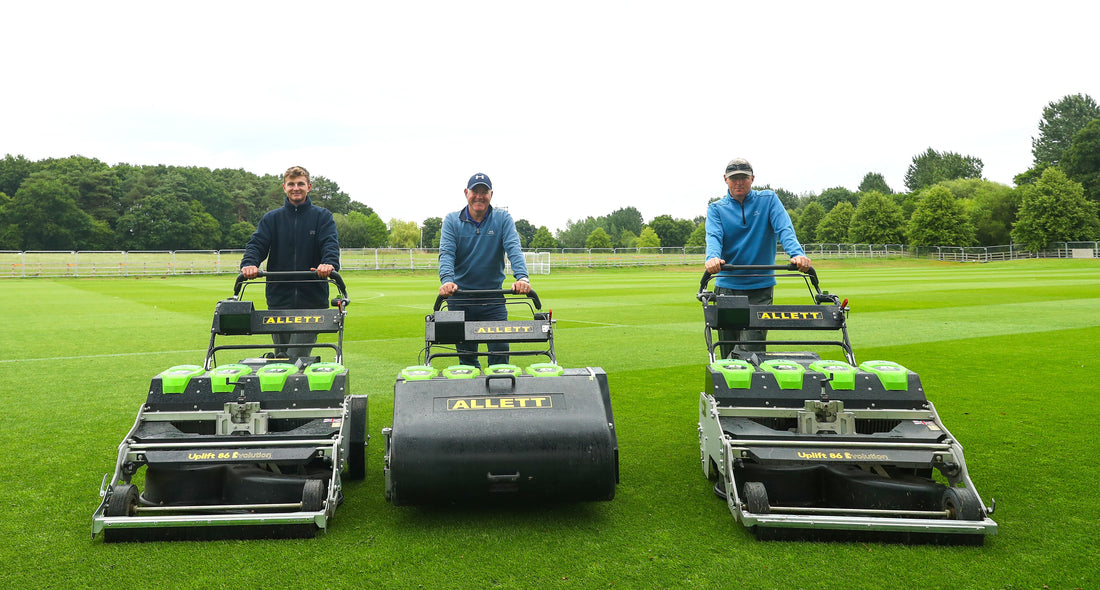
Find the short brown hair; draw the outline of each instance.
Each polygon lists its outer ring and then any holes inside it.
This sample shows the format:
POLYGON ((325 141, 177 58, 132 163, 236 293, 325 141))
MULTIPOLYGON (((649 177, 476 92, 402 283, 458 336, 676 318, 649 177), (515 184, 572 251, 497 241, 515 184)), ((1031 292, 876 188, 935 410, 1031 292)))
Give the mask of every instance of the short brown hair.
POLYGON ((310 174, 304 167, 298 166, 289 167, 284 174, 283 180, 284 184, 288 179, 293 177, 304 176, 309 184, 310 182, 310 174))

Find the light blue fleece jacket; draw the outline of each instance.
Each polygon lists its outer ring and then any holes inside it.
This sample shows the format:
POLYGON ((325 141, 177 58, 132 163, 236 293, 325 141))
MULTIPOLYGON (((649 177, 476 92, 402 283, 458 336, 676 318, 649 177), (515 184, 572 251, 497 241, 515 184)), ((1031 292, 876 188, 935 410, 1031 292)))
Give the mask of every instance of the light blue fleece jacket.
MULTIPOLYGON (((729 194, 708 206, 706 222, 706 248, 705 261, 718 256, 728 264, 749 265, 776 265, 777 240, 782 242, 786 254, 790 257, 805 255, 798 241, 790 218, 776 194, 770 190, 751 190, 741 204, 729 194)), ((734 289, 757 289, 776 285, 773 271, 738 271, 734 272, 723 272, 715 281, 716 286, 734 289), (762 274, 766 276, 744 276, 748 274, 762 274)))
POLYGON ((519 237, 513 220, 508 212, 490 207, 485 217, 479 225, 469 218, 467 208, 448 214, 442 224, 439 251, 439 275, 441 283, 454 282, 462 290, 490 290, 501 289, 505 277, 504 268, 504 257, 506 253, 511 263, 513 275, 517 280, 528 276, 519 237))

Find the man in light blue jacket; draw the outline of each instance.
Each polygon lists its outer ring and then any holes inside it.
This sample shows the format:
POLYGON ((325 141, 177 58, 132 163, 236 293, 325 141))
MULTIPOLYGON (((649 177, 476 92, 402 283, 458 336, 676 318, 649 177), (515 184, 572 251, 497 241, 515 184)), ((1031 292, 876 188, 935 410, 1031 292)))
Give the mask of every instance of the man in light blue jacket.
MULTIPOLYGON (((706 222, 706 241, 705 270, 714 276, 719 273, 723 264, 748 265, 776 265, 777 241, 781 241, 785 252, 800 271, 806 272, 812 265, 798 241, 790 218, 777 195, 771 190, 756 191, 751 188, 754 177, 752 166, 745 159, 737 158, 727 164, 724 179, 728 189, 726 196, 708 206, 706 222)), ((715 278, 715 294, 747 295, 750 304, 767 305, 772 303, 775 280, 772 271, 728 271, 715 278)), ((753 340, 763 342, 766 338, 766 330, 719 330, 719 340, 753 340)), ((736 347, 740 351, 763 351, 766 347, 762 343, 736 347)), ((735 346, 721 345, 722 357, 728 357, 735 346)))
MULTIPOLYGON (((442 224, 439 251, 439 275, 441 283, 439 294, 448 298, 458 290, 500 290, 505 277, 504 256, 508 256, 515 281, 510 287, 514 292, 524 294, 531 290, 519 236, 512 218, 507 211, 493 209, 490 203, 493 193, 491 180, 481 172, 470 177, 465 193, 467 204, 462 210, 448 214, 442 224)), ((488 297, 468 298, 449 302, 448 309, 465 312, 466 321, 498 321, 507 319, 507 308, 501 295, 488 297)), ((461 364, 480 367, 476 354, 459 356, 461 364)), ((500 352, 509 350, 507 343, 489 343, 486 348, 491 352, 500 352)), ((490 365, 507 363, 507 355, 492 355, 487 358, 490 365)), ((476 352, 476 345, 458 345, 458 352, 476 352)))

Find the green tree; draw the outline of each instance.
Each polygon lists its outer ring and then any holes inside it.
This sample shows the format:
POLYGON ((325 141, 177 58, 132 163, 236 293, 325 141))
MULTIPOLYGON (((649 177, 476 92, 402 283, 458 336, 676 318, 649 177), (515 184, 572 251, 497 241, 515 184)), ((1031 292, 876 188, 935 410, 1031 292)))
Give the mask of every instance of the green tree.
POLYGON ((421 228, 421 246, 425 248, 438 248, 441 237, 442 218, 438 217, 429 217, 423 221, 421 228))
POLYGON ((963 203, 955 198, 947 188, 941 185, 937 185, 925 190, 909 223, 908 234, 909 243, 914 246, 969 246, 975 244, 974 230, 968 213, 963 203))
POLYGON ((905 185, 911 191, 917 191, 942 181, 960 178, 980 178, 984 165, 979 158, 971 156, 964 156, 951 152, 938 152, 929 147, 927 151, 914 157, 905 177, 905 185))
POLYGON ((630 232, 635 235, 640 233, 644 224, 642 214, 633 206, 618 209, 609 214, 598 219, 613 241, 620 241, 623 232, 630 232))
POLYGON ((1074 135, 1072 143, 1069 148, 1065 150, 1061 163, 1061 167, 1069 179, 1078 182, 1083 186, 1086 197, 1095 202, 1100 200, 1100 118, 1094 119, 1074 135))
POLYGON ((858 195, 843 187, 838 186, 824 190, 821 194, 814 198, 814 202, 818 203, 823 207, 826 212, 831 211, 835 206, 841 202, 846 202, 854 207, 858 202, 858 195))
POLYGON ((608 249, 612 247, 612 243, 609 235, 604 230, 602 227, 597 227, 588 237, 586 240, 585 247, 589 249, 608 249))
POLYGON ((1058 168, 1052 167, 1047 169, 1036 183, 1018 188, 1022 192, 1021 203, 1016 223, 1011 232, 1012 239, 1028 250, 1035 252, 1045 249, 1053 242, 1062 241, 1094 240, 1100 236, 1100 220, 1097 216, 1097 204, 1085 198, 1083 186, 1071 180, 1058 168))
POLYGON ((862 194, 858 204, 854 211, 849 228, 849 239, 855 243, 882 244, 899 244, 904 242, 904 226, 905 220, 901 207, 894 202, 891 198, 877 191, 871 191, 862 194))
POLYGON ((416 248, 420 239, 420 228, 414 221, 402 221, 392 217, 388 226, 388 246, 394 248, 416 248))
POLYGON ((828 211, 819 224, 816 230, 817 243, 847 243, 849 229, 854 212, 854 207, 847 201, 841 201, 828 211))
POLYGON ((617 247, 628 248, 632 248, 636 247, 638 236, 633 232, 629 230, 623 230, 620 235, 616 244, 617 247))
POLYGON ((659 237, 661 245, 668 247, 683 247, 694 229, 695 225, 691 220, 675 219, 668 215, 656 216, 647 226, 654 231, 659 237))
POLYGON ((795 226, 796 233, 801 243, 815 243, 817 240, 817 227, 826 214, 824 207, 819 203, 815 201, 811 201, 804 206, 798 216, 795 226))
POLYGON ((119 218, 116 224, 116 232, 120 246, 125 250, 172 250, 186 248, 191 236, 191 208, 187 202, 174 196, 162 194, 154 194, 144 198, 119 218))
POLYGON ((702 222, 698 223, 693 231, 688 238, 685 244, 686 247, 695 248, 705 248, 706 242, 706 237, 705 218, 702 222))
POLYGON ((546 226, 540 226, 536 232, 529 245, 529 248, 539 250, 543 250, 556 249, 560 247, 556 239, 551 234, 546 226))
POLYGON ((521 247, 526 248, 535 234, 537 230, 528 220, 524 219, 515 220, 515 227, 521 243, 521 247))
POLYGON ((311 202, 328 210, 333 213, 347 214, 350 210, 351 198, 346 192, 342 191, 337 183, 323 176, 318 175, 310 177, 312 187, 309 197, 311 202))
MULTIPOLYGON (((244 248, 257 227, 246 221, 241 221, 231 226, 225 244, 226 247, 232 249, 240 249, 244 248)), ((344 237, 340 236, 341 240, 344 237)))
MULTIPOLYGON (((939 183, 935 186, 946 188, 967 209, 969 220, 974 229, 974 236, 978 245, 989 246, 1008 244, 1011 240, 1009 233, 1014 223, 1019 205, 1019 192, 1006 185, 982 179, 956 179, 939 183)), ((913 211, 924 192, 914 193, 918 198, 914 201, 913 211)))
POLYGON ((77 250, 86 249, 95 231, 92 217, 80 209, 77 203, 78 191, 71 185, 58 179, 51 172, 43 171, 31 175, 22 182, 20 188, 5 206, 0 232, 4 237, 4 241, 19 250, 77 250))
POLYGON ((583 248, 588 235, 598 227, 601 227, 600 222, 595 218, 590 216, 585 219, 576 221, 568 220, 566 225, 566 229, 558 231, 556 236, 557 240, 561 244, 563 248, 583 248))
POLYGON ((1035 166, 1045 165, 1056 166, 1061 163, 1064 153, 1072 145, 1074 135, 1094 119, 1100 118, 1100 107, 1089 95, 1077 94, 1065 96, 1057 102, 1051 102, 1044 108, 1038 129, 1040 136, 1032 138, 1033 153, 1035 166))
POLYGON ((894 192, 887 184, 884 177, 881 173, 873 172, 868 172, 863 179, 858 187, 857 192, 864 193, 872 191, 876 191, 884 195, 892 195, 894 192))
MULTIPOLYGON (((384 247, 388 238, 387 226, 375 212, 365 216, 366 220, 367 242, 365 247, 374 248, 384 247)), ((349 212, 349 216, 357 212, 349 212)), ((362 215, 360 212, 356 214, 362 215)))
POLYGON ((368 226, 368 215, 354 211, 346 214, 333 214, 339 241, 342 248, 367 248, 370 240, 368 226))
POLYGON ((50 161, 39 166, 42 170, 51 172, 54 177, 77 190, 77 204, 80 209, 94 218, 112 224, 120 214, 121 204, 121 188, 118 174, 107 164, 96 159, 79 156, 72 156, 50 161))
POLYGON ((222 247, 221 229, 217 220, 205 210, 199 201, 191 201, 189 205, 191 211, 190 220, 190 238, 186 247, 197 250, 214 250, 222 247))
POLYGON ((636 247, 641 248, 661 247, 661 240, 657 233, 652 228, 647 226, 641 232, 636 242, 636 247))
POLYGON ((7 154, 3 160, 0 160, 0 192, 4 193, 10 196, 14 196, 25 179, 38 169, 37 164, 28 160, 22 155, 14 156, 7 154))

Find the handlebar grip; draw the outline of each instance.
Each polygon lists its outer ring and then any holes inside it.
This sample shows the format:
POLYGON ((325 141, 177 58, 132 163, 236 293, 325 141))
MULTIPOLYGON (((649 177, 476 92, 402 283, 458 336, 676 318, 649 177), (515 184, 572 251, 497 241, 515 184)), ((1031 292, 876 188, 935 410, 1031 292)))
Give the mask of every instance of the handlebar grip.
MULTIPOLYGON (((781 265, 741 265, 725 264, 721 266, 721 271, 758 270, 784 270, 793 271, 799 269, 793 262, 781 265)), ((812 284, 815 289, 819 289, 819 281, 815 268, 811 267, 804 274, 808 275, 812 284)), ((699 293, 704 292, 708 283, 714 275, 704 271, 701 281, 699 293)))
MULTIPOLYGON (((499 295, 520 295, 516 291, 509 289, 471 290, 457 289, 450 297, 462 296, 477 297, 485 297, 499 295)), ((525 296, 533 300, 534 306, 536 310, 541 310, 541 302, 535 290, 531 289, 525 296)), ((433 307, 433 311, 439 311, 444 300, 449 298, 438 294, 435 303, 433 307)))
MULTIPOLYGON (((336 287, 339 293, 344 299, 348 298, 345 284, 338 271, 332 271, 326 279, 320 278, 316 271, 268 271, 260 270, 255 278, 268 277, 279 278, 291 281, 331 281, 336 287)), ((239 274, 236 279, 234 286, 234 296, 238 296, 245 282, 252 279, 245 278, 243 274, 239 274)))

